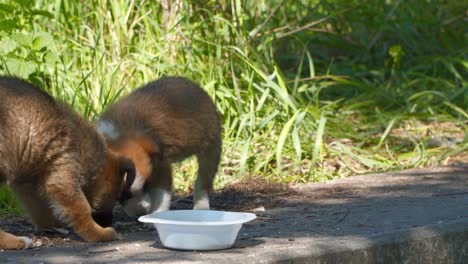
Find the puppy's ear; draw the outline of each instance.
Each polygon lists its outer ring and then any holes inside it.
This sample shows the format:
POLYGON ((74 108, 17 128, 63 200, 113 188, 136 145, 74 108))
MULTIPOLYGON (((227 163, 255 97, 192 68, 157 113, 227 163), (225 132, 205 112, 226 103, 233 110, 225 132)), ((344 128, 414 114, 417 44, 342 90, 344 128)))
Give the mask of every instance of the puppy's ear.
POLYGON ((136 175, 136 170, 133 162, 129 159, 125 158, 121 158, 120 167, 120 175, 121 177, 125 177, 124 192, 130 192, 130 189, 135 179, 136 175))

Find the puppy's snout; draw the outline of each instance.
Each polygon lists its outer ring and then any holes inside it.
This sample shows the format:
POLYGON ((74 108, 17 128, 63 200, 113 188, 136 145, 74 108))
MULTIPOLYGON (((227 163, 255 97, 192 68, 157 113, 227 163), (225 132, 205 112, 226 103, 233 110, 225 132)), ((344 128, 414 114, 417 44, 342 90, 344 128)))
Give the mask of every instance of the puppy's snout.
POLYGON ((125 190, 123 191, 122 191, 119 198, 118 199, 119 203, 123 205, 129 200, 132 198, 133 198, 133 193, 132 195, 131 191, 125 190))
POLYGON ((151 204, 148 197, 144 196, 137 196, 130 199, 129 199, 122 203, 122 206, 126 214, 131 217, 135 218, 142 215, 148 214, 150 210, 151 204))

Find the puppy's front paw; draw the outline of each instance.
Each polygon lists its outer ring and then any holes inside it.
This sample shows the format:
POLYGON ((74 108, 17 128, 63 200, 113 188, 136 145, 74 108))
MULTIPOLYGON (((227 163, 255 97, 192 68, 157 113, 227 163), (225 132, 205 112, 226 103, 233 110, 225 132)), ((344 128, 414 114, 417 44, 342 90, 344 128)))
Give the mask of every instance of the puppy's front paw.
POLYGON ((85 240, 91 242, 105 242, 112 241, 117 239, 117 234, 114 228, 110 227, 103 228, 96 224, 95 225, 93 229, 86 230, 86 232, 81 232, 77 234, 85 240))
POLYGON ((33 247, 33 242, 30 238, 26 237, 19 237, 22 241, 24 244, 23 249, 25 249, 33 247))
POLYGON ((103 228, 102 233, 99 240, 97 241, 103 242, 116 240, 118 237, 118 235, 114 228, 110 227, 105 227, 107 228, 103 228))
POLYGON ((208 192, 199 190, 195 190, 194 197, 194 205, 193 209, 196 210, 208 210, 210 209, 210 205, 208 192))

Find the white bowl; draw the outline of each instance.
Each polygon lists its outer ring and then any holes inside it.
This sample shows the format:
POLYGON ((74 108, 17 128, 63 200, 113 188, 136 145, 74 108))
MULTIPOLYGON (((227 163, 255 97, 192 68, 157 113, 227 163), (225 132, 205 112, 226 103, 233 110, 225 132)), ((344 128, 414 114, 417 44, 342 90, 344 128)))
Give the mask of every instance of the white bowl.
POLYGON ((174 210, 172 211, 156 212, 140 217, 139 221, 147 223, 153 223, 158 231, 159 237, 163 245, 168 248, 187 250, 213 250, 224 249, 232 247, 236 239, 238 233, 243 223, 250 221, 256 218, 255 214, 250 213, 232 212, 209 210, 174 210))

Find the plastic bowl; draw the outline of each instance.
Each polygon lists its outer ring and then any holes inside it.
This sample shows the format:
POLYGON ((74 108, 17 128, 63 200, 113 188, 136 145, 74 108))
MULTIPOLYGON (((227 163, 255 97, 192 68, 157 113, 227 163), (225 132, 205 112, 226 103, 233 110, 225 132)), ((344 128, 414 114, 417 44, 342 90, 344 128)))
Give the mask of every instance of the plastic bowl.
POLYGON ((140 217, 139 221, 147 223, 153 223, 158 231, 159 237, 163 245, 168 248, 186 250, 216 250, 229 248, 233 246, 239 231, 243 223, 250 221, 256 218, 255 214, 250 213, 232 212, 209 210, 176 210, 172 211, 156 212, 140 217))

